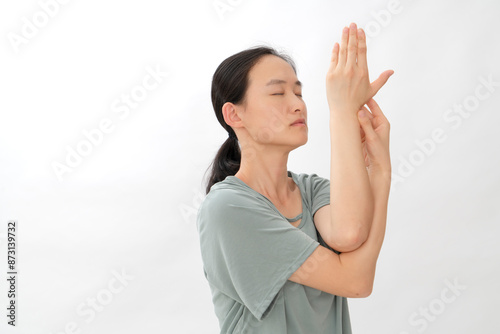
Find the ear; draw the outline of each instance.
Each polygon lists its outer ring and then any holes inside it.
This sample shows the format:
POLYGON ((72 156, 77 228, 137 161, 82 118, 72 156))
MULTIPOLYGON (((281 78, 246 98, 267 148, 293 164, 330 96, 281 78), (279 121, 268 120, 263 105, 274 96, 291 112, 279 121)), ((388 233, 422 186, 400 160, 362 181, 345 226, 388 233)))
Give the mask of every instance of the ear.
POLYGON ((223 105, 222 110, 222 114, 225 121, 228 125, 234 128, 242 127, 242 121, 238 114, 240 110, 236 105, 230 102, 227 102, 223 105))

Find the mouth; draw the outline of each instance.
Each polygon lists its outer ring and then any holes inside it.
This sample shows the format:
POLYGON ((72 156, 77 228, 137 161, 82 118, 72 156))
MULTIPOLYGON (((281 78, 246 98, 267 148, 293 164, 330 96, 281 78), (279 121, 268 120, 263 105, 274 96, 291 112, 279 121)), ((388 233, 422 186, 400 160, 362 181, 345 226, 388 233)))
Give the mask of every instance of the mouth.
POLYGON ((299 118, 301 119, 298 119, 291 124, 291 126, 306 126, 305 119, 303 118, 299 118))

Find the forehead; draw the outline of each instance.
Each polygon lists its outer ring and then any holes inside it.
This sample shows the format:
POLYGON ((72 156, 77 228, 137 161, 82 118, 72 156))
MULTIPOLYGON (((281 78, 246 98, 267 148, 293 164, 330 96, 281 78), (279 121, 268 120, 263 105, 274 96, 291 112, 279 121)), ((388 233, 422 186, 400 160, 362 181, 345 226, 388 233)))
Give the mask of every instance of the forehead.
MULTIPOLYGON (((295 83, 297 79, 296 75, 291 65, 281 58, 273 55, 265 55, 254 65, 249 73, 249 80, 250 86, 266 86, 272 79, 285 80, 289 84, 295 83)), ((268 87, 275 86, 272 85, 268 87)))

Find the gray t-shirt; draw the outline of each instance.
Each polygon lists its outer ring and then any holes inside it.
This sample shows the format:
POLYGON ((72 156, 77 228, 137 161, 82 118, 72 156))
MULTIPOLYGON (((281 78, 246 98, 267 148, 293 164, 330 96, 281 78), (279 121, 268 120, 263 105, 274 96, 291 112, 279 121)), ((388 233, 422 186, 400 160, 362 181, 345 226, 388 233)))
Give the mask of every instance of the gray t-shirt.
POLYGON ((321 207, 330 203, 330 181, 315 174, 298 174, 288 171, 288 176, 292 177, 299 188, 302 196, 303 213, 295 218, 284 217, 268 198, 259 193, 235 176, 229 176, 224 180, 213 185, 198 210, 197 220, 204 274, 210 286, 214 308, 222 333, 296 334, 351 334, 351 329, 347 299, 287 280, 295 272, 320 244, 332 250, 322 239, 313 222, 313 215, 321 207), (298 219, 302 218, 299 227, 294 227, 290 222, 298 219))

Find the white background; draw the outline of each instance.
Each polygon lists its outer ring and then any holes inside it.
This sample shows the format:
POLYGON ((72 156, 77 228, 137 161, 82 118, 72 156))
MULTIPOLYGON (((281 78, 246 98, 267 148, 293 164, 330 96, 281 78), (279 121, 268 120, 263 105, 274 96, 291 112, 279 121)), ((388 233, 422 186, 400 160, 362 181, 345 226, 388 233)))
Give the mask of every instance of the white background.
POLYGON ((402 0, 393 7, 394 1, 226 1, 231 10, 217 12, 213 0, 179 1, 69 1, 52 8, 52 17, 42 13, 42 2, 23 0, 0 3, 0 19, 2 32, 0 72, 0 225, 0 274, 1 333, 219 333, 209 287, 203 275, 195 213, 203 196, 203 174, 227 135, 217 121, 210 100, 211 78, 217 66, 228 56, 257 44, 268 44, 290 54, 296 62, 308 110, 309 142, 290 154, 288 170, 329 177, 329 119, 325 90, 325 75, 333 44, 340 41, 341 28, 354 21, 369 34, 368 56, 371 81, 388 68, 396 72, 375 97, 391 123, 391 155, 394 175, 389 207, 386 238, 380 254, 373 294, 365 299, 348 299, 354 333, 498 333, 499 289, 500 158, 499 139, 500 66, 499 25, 500 4, 495 0, 467 1, 402 0), (6 227, 9 219, 18 220, 18 291, 17 327, 7 326, 6 227), (114 126, 97 144, 87 148, 88 154, 59 180, 53 168, 54 161, 65 165, 68 151, 87 141, 83 133, 97 128, 105 118, 114 126), (121 96, 139 90, 148 68, 169 73, 127 115, 114 112, 121 96), (446 290, 446 280, 462 286, 456 293, 446 290), (97 299, 99 311, 91 311, 91 298, 97 299), (127 278, 121 283, 113 277, 121 271, 127 278), (34 22, 41 26, 31 31, 25 26, 34 22), (482 83, 490 78, 495 84, 489 89, 482 83), (465 116, 452 111, 461 105, 465 116), (430 140, 440 131, 439 142, 430 140))

